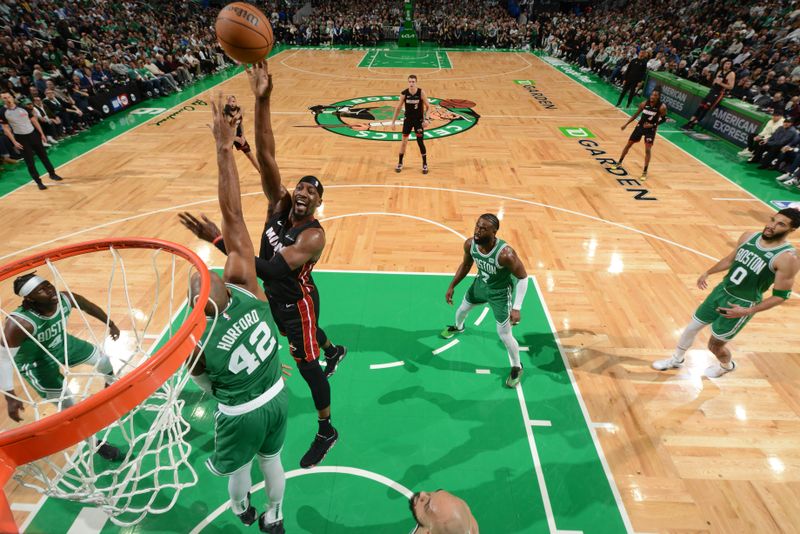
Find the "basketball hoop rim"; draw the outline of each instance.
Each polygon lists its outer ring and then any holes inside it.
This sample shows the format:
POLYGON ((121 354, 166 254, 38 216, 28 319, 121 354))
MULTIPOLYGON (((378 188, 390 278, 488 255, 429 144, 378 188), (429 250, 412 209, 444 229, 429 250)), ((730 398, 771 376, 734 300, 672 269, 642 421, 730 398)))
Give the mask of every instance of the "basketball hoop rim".
MULTIPOLYGON (((89 253, 113 249, 161 249, 189 261, 201 275, 201 287, 197 303, 172 338, 142 363, 117 382, 73 406, 38 421, 0 433, 0 484, 5 484, 18 466, 44 457, 69 447, 93 435, 123 416, 151 395, 175 372, 191 353, 201 338, 206 326, 204 308, 210 295, 210 273, 202 259, 194 252, 182 245, 159 239, 136 237, 125 237, 87 241, 60 247, 22 258, 0 267, 0 283, 15 275, 45 264, 47 260, 56 261, 89 253)), ((0 516, 3 507, 0 494, 0 516)), ((5 517, 0 520, 0 524, 4 524, 5 517)))

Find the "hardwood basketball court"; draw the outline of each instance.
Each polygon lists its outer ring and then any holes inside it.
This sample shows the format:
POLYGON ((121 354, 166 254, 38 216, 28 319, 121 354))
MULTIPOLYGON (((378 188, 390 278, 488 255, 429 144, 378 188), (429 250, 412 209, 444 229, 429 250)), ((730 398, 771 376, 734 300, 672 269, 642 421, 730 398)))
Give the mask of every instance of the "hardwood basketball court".
MULTIPOLYGON (((617 159, 631 129, 619 132, 627 116, 530 53, 446 52, 449 69, 436 52, 438 68, 388 68, 379 50, 284 50, 269 60, 275 84, 272 101, 278 160, 285 183, 292 184, 304 174, 316 174, 326 186, 322 214, 329 242, 317 267, 324 270, 414 273, 452 273, 460 261, 462 237, 471 233, 477 215, 489 211, 502 215, 500 236, 512 245, 538 283, 541 298, 572 373, 558 371, 567 384, 573 375, 580 396, 570 400, 585 408, 587 436, 600 445, 596 460, 613 478, 598 492, 608 492, 619 518, 605 523, 603 512, 575 527, 585 532, 790 532, 800 523, 799 369, 796 358, 800 312, 795 301, 755 317, 732 344, 738 371, 715 381, 701 375, 714 358, 704 347, 708 332, 703 332, 682 370, 660 373, 649 368, 652 361, 670 355, 680 333, 705 294, 693 285, 698 275, 730 250, 743 230, 760 230, 773 210, 660 136, 655 143, 647 183, 638 182, 644 146, 636 145, 624 162, 627 175, 611 175, 603 158, 617 159), (373 125, 367 130, 318 126, 325 121, 307 108, 318 106, 391 106, 412 72, 430 98, 473 102, 475 106, 451 109, 441 104, 427 144, 430 174, 423 176, 416 143, 409 143, 403 173, 393 172, 399 146, 387 126, 373 125)), ((222 265, 222 256, 180 226, 176 213, 187 210, 218 219, 214 149, 209 109, 197 104, 164 122, 170 111, 74 160, 59 171, 66 181, 43 194, 29 185, 0 199, 0 222, 6 230, 2 263, 60 244, 113 236, 148 236, 188 244, 212 265, 222 265)), ((402 369, 369 371, 371 348, 353 354, 333 380, 335 415, 346 419, 348 398, 358 399, 358 387, 372 388, 368 372, 407 372, 402 369), (364 380, 339 389, 348 372, 363 374, 364 380)), ((237 154, 247 222, 254 237, 262 226, 266 205, 256 172, 243 155, 237 154)), ((407 288, 409 300, 424 291, 426 309, 408 310, 430 319, 430 343, 454 310, 444 303, 447 276, 437 285, 407 288)), ((549 372, 533 346, 522 356, 526 371, 522 387, 531 421, 540 402, 550 411, 559 399, 537 397, 536 382, 549 372)), ((108 280, 107 265, 87 258, 73 267, 81 276, 74 290, 102 303, 108 280)), ((252 99, 244 74, 218 86, 226 94, 235 94, 244 110, 245 131, 252 144, 252 99)), ((470 370, 469 382, 504 374, 508 363, 497 345, 493 362, 460 348, 458 365, 496 367, 486 378, 470 370)), ((508 417, 511 437, 527 449, 526 426, 542 448, 551 429, 531 426, 524 411, 508 417)), ((343 319, 340 301, 323 285, 322 323, 335 332, 343 319)), ((29 520, 38 494, 7 486, 19 523, 29 520)), ((557 518, 514 519, 513 532, 553 532, 565 529, 557 518)), ((449 383, 455 404, 440 409, 456 409, 462 374, 445 365, 430 380, 449 383)), ((484 532, 503 532, 502 515, 481 522, 480 491, 467 497, 484 532)), ((303 442, 311 404, 305 397, 291 406, 299 416, 290 432, 303 442)), ((517 410, 515 393, 491 380, 491 400, 517 410)), ((287 517, 318 500, 310 483, 302 495, 311 502, 285 502, 287 517)), ((461 452, 468 456, 504 446, 483 438, 461 452)), ((426 398, 409 376, 395 394, 426 398)), ((4 310, 9 311, 18 301, 7 283, 0 290, 4 310)), ((402 500, 371 488, 370 498, 384 499, 408 514, 402 500)), ((351 532, 356 520, 335 523, 329 516, 327 532, 351 532)), ((515 482, 541 489, 533 469, 515 482)), ((547 321, 525 326, 526 313, 519 330, 549 330, 547 321)), ((144 291, 135 297, 140 307, 153 302, 144 291)), ((384 454, 395 464, 403 453, 389 449, 384 454)), ((379 417, 384 406, 378 401, 368 417, 379 417)), ((392 355, 393 335, 385 335, 386 353, 392 355)), ((295 469, 295 457, 283 458, 287 471, 295 469)), ((112 303, 112 314, 122 314, 122 303, 112 303)), ((392 380, 380 385, 391 396, 392 380)), ((192 98, 210 102, 211 92, 192 98)), ((344 438, 333 452, 349 447, 344 438)), ((561 451, 568 460, 570 439, 561 451)), ((429 472, 417 480, 437 480, 429 472)), ((484 343, 494 342, 489 327, 484 343)))

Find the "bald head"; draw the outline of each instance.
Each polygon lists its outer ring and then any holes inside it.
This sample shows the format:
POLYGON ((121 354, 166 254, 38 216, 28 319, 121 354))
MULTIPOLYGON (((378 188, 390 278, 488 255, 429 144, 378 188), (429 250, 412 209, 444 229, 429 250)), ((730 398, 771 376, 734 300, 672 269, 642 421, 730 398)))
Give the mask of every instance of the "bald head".
POLYGON ((409 502, 412 513, 418 526, 414 534, 480 534, 477 523, 465 501, 443 490, 438 490, 434 492, 420 492, 415 494, 409 502))
MULTIPOLYGON (((230 298, 228 290, 224 282, 220 276, 212 271, 210 273, 211 283, 209 299, 204 309, 205 315, 211 317, 217 315, 217 310, 222 311, 227 307, 230 298)), ((197 299, 200 295, 201 283, 200 273, 194 272, 190 278, 189 291, 188 295, 190 306, 193 308, 197 299)))

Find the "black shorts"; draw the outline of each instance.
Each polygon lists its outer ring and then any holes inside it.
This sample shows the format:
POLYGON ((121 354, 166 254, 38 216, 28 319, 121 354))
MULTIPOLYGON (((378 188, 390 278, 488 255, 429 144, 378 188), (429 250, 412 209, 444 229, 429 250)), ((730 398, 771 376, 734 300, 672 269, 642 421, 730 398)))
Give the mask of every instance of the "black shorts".
POLYGON ((644 137, 646 144, 653 144, 656 134, 657 127, 645 128, 641 125, 637 125, 634 130, 629 137, 629 141, 634 142, 638 142, 644 137))
POLYGON ((403 126, 402 133, 404 136, 409 135, 413 131, 418 137, 423 135, 424 131, 423 126, 423 122, 422 117, 418 119, 405 119, 403 122, 403 126))
POLYGON ((237 150, 241 151, 246 154, 251 152, 251 148, 248 142, 246 140, 244 144, 234 141, 234 146, 237 150))
POLYGON ((274 298, 269 299, 272 315, 281 334, 288 339, 290 353, 296 362, 317 360, 320 356, 321 349, 327 342, 327 337, 325 333, 318 325, 319 309, 319 292, 315 289, 296 302, 281 302, 274 298))

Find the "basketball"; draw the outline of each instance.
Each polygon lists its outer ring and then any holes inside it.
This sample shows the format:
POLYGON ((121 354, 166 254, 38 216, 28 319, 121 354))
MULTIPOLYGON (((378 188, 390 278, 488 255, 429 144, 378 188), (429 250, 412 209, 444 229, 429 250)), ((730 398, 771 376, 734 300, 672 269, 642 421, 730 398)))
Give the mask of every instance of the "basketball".
POLYGON ((271 25, 267 17, 258 8, 243 2, 234 2, 224 7, 216 18, 215 30, 218 41, 228 56, 240 63, 253 64, 267 57, 272 48, 274 41, 271 25))

